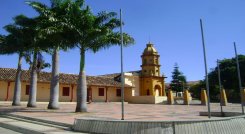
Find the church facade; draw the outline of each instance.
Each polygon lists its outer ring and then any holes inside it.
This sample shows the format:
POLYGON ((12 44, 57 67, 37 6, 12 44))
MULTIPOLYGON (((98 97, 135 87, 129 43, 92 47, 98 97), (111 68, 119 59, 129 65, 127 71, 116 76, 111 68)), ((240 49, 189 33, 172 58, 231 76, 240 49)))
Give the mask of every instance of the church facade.
MULTIPOLYGON (((164 81, 165 77, 161 76, 160 69, 160 64, 159 60, 160 56, 152 44, 148 43, 141 56, 142 60, 141 71, 124 72, 125 80, 125 88, 124 92, 125 96, 125 101, 131 103, 160 103, 166 99, 165 85, 164 81)), ((119 102, 121 99, 121 90, 120 88, 121 84, 118 80, 120 76, 119 73, 104 75, 96 76, 87 76, 87 102, 119 102)), ((76 101, 76 96, 77 84, 78 75, 74 74, 65 74, 61 73, 59 80, 60 84, 59 97, 59 101, 64 102, 71 102, 76 101)), ((14 92, 15 77, 16 69, 6 68, 0 68, 0 101, 12 101, 13 96, 14 92)), ((49 101, 49 100, 51 73, 47 72, 40 72, 38 76, 37 87, 37 101, 49 101)), ((30 71, 23 69, 21 79, 22 83, 21 98, 22 101, 27 101, 29 96, 30 80, 30 71)))

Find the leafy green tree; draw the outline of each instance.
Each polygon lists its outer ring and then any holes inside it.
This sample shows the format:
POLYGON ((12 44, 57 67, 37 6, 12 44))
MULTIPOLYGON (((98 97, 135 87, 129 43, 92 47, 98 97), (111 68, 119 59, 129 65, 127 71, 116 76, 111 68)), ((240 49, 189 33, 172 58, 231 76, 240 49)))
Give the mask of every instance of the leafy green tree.
POLYGON ((179 68, 177 64, 175 64, 174 67, 174 69, 172 73, 172 80, 170 84, 171 89, 174 91, 176 91, 176 95, 177 97, 177 92, 179 92, 183 91, 184 87, 185 89, 186 82, 186 78, 183 74, 183 73, 179 71, 179 68))
MULTIPOLYGON (((236 63, 236 59, 234 58, 230 58, 232 59, 224 59, 220 61, 220 65, 221 81, 222 87, 226 90, 227 96, 229 102, 240 102, 240 94, 238 80, 236 63)), ((211 70, 212 71, 208 73, 210 88, 210 99, 213 101, 217 101, 219 97, 220 91, 219 92, 218 73, 218 67, 216 66, 215 68, 211 70)), ((239 55, 238 57, 239 61, 241 78, 243 88, 245 85, 245 55, 239 55)), ((194 90, 201 90, 201 88, 205 88, 205 82, 203 82, 199 84, 194 87, 196 88, 190 87, 193 88, 194 93, 195 91, 194 90)), ((194 94, 197 96, 199 95, 194 94)), ((205 80, 206 79, 202 80, 205 81, 205 80)))
MULTIPOLYGON (((99 50, 108 48, 114 45, 119 44, 120 40, 120 33, 115 30, 120 27, 120 21, 116 17, 116 13, 112 12, 100 12, 97 16, 93 15, 89 7, 85 5, 83 0, 78 0, 69 6, 70 8, 66 11, 69 11, 68 15, 69 18, 68 23, 70 27, 71 31, 70 36, 72 34, 71 39, 74 43, 73 47, 77 47, 80 51, 80 68, 78 84, 77 89, 77 101, 76 112, 87 112, 87 106, 86 102, 87 96, 87 87, 85 71, 85 54, 87 51, 98 52, 99 50)), ((124 42, 124 46, 134 43, 134 39, 125 33, 123 34, 124 42)))
MULTIPOLYGON (((237 70, 236 62, 236 58, 233 58, 229 59, 225 59, 220 61, 220 67, 221 79, 221 83, 224 89, 226 89, 228 100, 228 101, 233 102, 239 102, 240 100, 240 93, 238 81, 237 70)), ((210 97, 214 98, 218 96, 219 96, 219 92, 218 73, 218 68, 216 67, 209 73, 210 89, 210 97)), ((239 61, 241 78, 242 85, 244 88, 245 84, 245 56, 243 55, 239 55, 238 57, 239 61)))
POLYGON ((198 81, 200 82, 196 84, 190 86, 190 91, 192 95, 193 98, 196 98, 201 99, 201 89, 205 89, 206 88, 205 83, 205 81, 201 80, 202 81, 198 81))

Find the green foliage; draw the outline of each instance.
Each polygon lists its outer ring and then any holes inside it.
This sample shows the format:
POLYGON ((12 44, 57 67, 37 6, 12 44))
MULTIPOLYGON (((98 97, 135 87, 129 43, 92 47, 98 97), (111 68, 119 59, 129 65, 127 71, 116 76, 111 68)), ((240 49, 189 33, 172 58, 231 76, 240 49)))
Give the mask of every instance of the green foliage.
MULTIPOLYGON (((223 87, 226 91, 228 100, 230 102, 239 102, 240 100, 240 94, 238 80, 236 63, 236 59, 234 58, 230 58, 232 59, 224 59, 220 61, 220 67, 221 83, 223 87)), ((219 92, 218 73, 218 68, 217 66, 208 74, 210 87, 210 99, 213 101, 217 101, 219 97, 220 91, 219 92)), ((241 78, 243 88, 245 85, 245 55, 239 55, 238 57, 239 61, 241 78)), ((203 81, 196 85, 191 87, 191 90, 195 97, 196 96, 200 96, 199 93, 201 89, 202 88, 206 88, 205 85, 205 80, 203 80, 203 81)))
POLYGON ((26 32, 25 29, 24 29, 13 24, 9 24, 11 25, 7 25, 4 27, 5 29, 9 34, 5 36, 3 35, 1 36, 0 51, 1 54, 10 54, 19 53, 19 54, 25 51, 25 36, 26 32))
POLYGON ((31 63, 31 59, 30 61, 31 55, 31 51, 30 51, 32 47, 31 45, 33 38, 33 33, 30 29, 26 28, 26 26, 31 24, 31 19, 30 19, 23 15, 19 15, 13 18, 15 23, 7 25, 3 28, 8 32, 8 35, 1 35, 0 50, 0 54, 12 54, 16 53, 20 55, 22 57, 24 57, 27 63, 31 63))
POLYGON ((74 43, 72 42, 73 43, 68 42, 72 39, 70 39, 70 34, 68 30, 69 26, 67 18, 69 9, 68 11, 69 5, 73 2, 69 0, 51 0, 51 7, 49 7, 39 2, 33 1, 31 1, 25 2, 29 5, 39 13, 39 14, 38 18, 42 21, 37 22, 40 28, 39 33, 39 37, 40 37, 43 44, 49 44, 48 49, 60 49, 67 50, 70 45, 74 43))
POLYGON ((172 80, 170 86, 173 91, 180 92, 185 88, 186 82, 186 78, 183 74, 183 73, 179 71, 179 68, 177 64, 175 64, 174 69, 172 73, 172 80))
MULTIPOLYGON (((84 5, 82 7, 75 5, 72 4, 71 7, 68 18, 69 28, 70 26, 72 36, 71 38, 74 42, 74 44, 79 44, 78 46, 79 48, 85 50, 83 51, 90 50, 96 52, 104 48, 108 48, 113 45, 120 44, 120 36, 119 32, 114 31, 120 27, 120 22, 121 21, 116 18, 116 13, 112 12, 107 12, 105 11, 101 12, 97 15, 93 15, 89 7, 84 5)), ((134 39, 128 35, 129 34, 124 33, 124 43, 125 47, 126 45, 134 43, 134 39)))
POLYGON ((203 80, 199 81, 199 83, 195 84, 190 86, 190 93, 191 93, 193 98, 196 98, 201 99, 201 89, 205 89, 205 81, 201 81, 203 80))
MULTIPOLYGON (((85 5, 84 0, 73 0, 75 1, 67 0, 51 0, 51 8, 39 2, 33 1, 27 1, 26 3, 29 5, 39 13, 39 19, 38 23, 39 27, 39 37, 42 38, 42 41, 49 45, 49 48, 52 49, 52 47, 59 47, 63 49, 67 49, 71 48, 78 47, 84 51, 90 50, 96 52, 103 48, 108 48, 113 45, 120 43, 120 33, 114 30, 120 27, 120 21, 116 17, 116 13, 103 11, 94 16, 89 7, 85 5)), ((127 34, 123 32, 124 42, 125 47, 126 45, 134 43, 134 39, 127 34)))
MULTIPOLYGON (((36 52, 41 54, 42 51, 47 51, 48 45, 45 41, 40 38, 40 33, 39 35, 40 27, 39 22, 41 22, 41 18, 35 17, 37 18, 29 18, 23 15, 19 15, 15 17, 14 18, 14 23, 12 24, 7 25, 4 27, 5 29, 9 34, 5 36, 1 36, 0 51, 1 54, 12 54, 17 53, 24 57, 31 67, 33 63, 33 60, 31 63, 31 55, 35 53, 36 52)), ((42 64, 46 66, 46 63, 42 64)), ((44 68, 42 67, 40 66, 40 68, 44 68)))

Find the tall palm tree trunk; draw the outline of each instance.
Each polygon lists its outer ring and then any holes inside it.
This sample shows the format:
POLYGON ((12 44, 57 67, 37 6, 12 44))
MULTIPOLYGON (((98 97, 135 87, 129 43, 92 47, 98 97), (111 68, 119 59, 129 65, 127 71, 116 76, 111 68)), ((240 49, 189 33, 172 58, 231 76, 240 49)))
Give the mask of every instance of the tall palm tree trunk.
POLYGON ((14 93, 12 105, 15 106, 20 106, 21 104, 20 105, 21 95, 21 73, 22 69, 21 71, 22 61, 22 55, 21 53, 19 54, 18 65, 16 75, 15 82, 14 93))
POLYGON ((31 69, 31 76, 30 85, 29 98, 28 102, 27 107, 36 107, 36 102, 37 86, 37 65, 36 67, 37 63, 37 51, 35 50, 34 49, 33 62, 31 69))
POLYGON ((49 102, 48 109, 58 109, 59 107, 59 103, 58 105, 59 101, 59 48, 55 48, 52 57, 52 73, 50 89, 50 98, 49 102))
POLYGON ((77 99, 76 112, 87 112, 87 101, 86 103, 87 95, 87 87, 86 83, 85 66, 85 51, 82 47, 80 55, 81 56, 80 63, 80 69, 78 82, 77 93, 77 99))

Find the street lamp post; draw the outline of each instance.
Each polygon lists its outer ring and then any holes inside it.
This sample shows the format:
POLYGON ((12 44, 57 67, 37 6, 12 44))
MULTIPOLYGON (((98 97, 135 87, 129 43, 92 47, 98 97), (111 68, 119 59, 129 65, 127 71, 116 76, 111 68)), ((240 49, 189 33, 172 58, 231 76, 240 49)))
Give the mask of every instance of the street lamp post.
POLYGON ((242 86, 241 81, 240 70, 238 58, 237 54, 236 45, 234 41, 234 46, 236 61, 237 66, 237 70, 239 85, 241 100, 242 115, 243 113, 244 115, 244 109, 242 99, 243 101, 242 96, 242 86))
POLYGON ((207 71, 208 73, 207 68, 206 55, 206 51, 204 37, 203 31, 202 20, 200 19, 201 32, 202 36, 203 51, 204 57, 205 70, 206 82, 207 95, 208 99, 208 117, 211 118, 210 107, 210 103, 209 88, 208 75, 207 71))
POLYGON ((123 64, 123 40, 122 25, 122 11, 120 8, 120 28, 121 40, 121 44, 120 48, 121 52, 121 101, 122 113, 121 111, 122 115, 121 120, 124 120, 124 79, 123 64))
POLYGON ((222 102, 221 97, 222 99, 222 91, 221 78, 220 73, 219 60, 217 60, 218 74, 219 85, 220 91, 220 101, 221 113, 223 113, 222 102))

